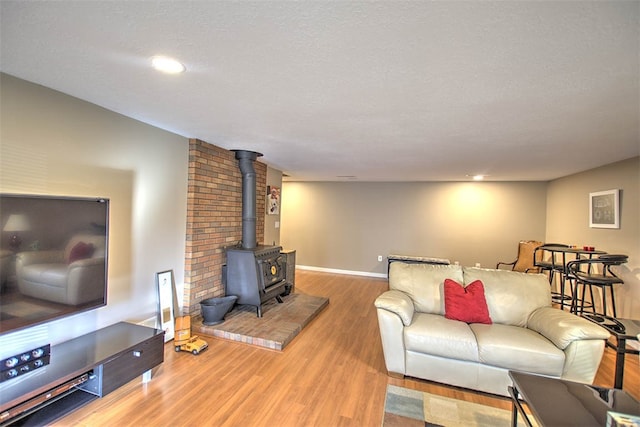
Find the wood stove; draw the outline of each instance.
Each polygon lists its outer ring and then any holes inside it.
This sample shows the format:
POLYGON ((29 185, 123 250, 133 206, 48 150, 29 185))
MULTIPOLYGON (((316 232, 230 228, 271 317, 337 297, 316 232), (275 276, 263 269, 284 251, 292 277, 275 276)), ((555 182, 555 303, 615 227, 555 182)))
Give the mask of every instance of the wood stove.
POLYGON ((285 291, 286 257, 280 253, 282 247, 276 246, 259 246, 253 249, 246 249, 239 247, 226 248, 227 260, 227 274, 226 291, 227 295, 238 295, 237 303, 251 305, 256 307, 258 317, 262 317, 261 304, 275 297, 278 302, 282 302, 281 296, 285 291))
POLYGON ((262 154, 243 150, 234 150, 242 173, 242 241, 239 245, 226 248, 226 266, 223 270, 223 279, 226 295, 235 295, 239 297, 236 303, 255 306, 257 310, 257 316, 262 317, 261 304, 275 297, 278 302, 282 303, 281 295, 286 292, 286 258, 281 252, 282 248, 277 246, 256 245, 256 176, 253 163, 262 154))

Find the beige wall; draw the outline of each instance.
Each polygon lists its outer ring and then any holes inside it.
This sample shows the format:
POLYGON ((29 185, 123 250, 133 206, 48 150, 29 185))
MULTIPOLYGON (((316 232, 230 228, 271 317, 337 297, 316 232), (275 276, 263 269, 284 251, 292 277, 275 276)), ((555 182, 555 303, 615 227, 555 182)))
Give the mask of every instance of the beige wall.
POLYGON ((636 318, 640 312, 640 157, 630 159, 552 181, 549 186, 547 196, 547 223, 546 240, 582 246, 587 245, 612 253, 628 254, 629 262, 618 270, 625 283, 616 289, 616 297, 619 315, 636 318), (589 228, 589 193, 620 188, 621 192, 620 202, 621 208, 620 229, 589 228))
POLYGON ((546 183, 369 183, 363 182, 317 183, 283 182, 281 243, 285 248, 296 249, 298 265, 370 274, 386 274, 386 256, 391 253, 447 258, 465 265, 479 263, 486 267, 494 267, 498 261, 514 261, 517 249, 517 242, 522 239, 535 239, 544 240, 546 219, 546 183), (382 263, 377 261, 378 254, 383 256, 382 263))
MULTIPOLYGON (((444 257, 468 266, 478 262, 490 268, 498 261, 513 261, 519 239, 535 239, 592 245, 605 250, 630 254, 630 262, 622 272, 626 281, 621 293, 623 315, 640 312, 639 158, 545 183, 282 183, 281 215, 265 218, 265 240, 297 251, 297 264, 367 274, 386 274, 386 261, 378 262, 376 256, 394 253, 444 257), (618 230, 588 228, 588 192, 622 188, 622 228, 618 230), (281 233, 274 226, 279 218, 281 233)), ((53 343, 105 325, 156 310, 155 273, 172 268, 179 288, 184 281, 188 147, 186 139, 54 91, 0 73, 2 91, 0 117, 0 192, 109 197, 111 202, 109 306, 49 325, 44 333, 53 343)), ((267 184, 280 185, 281 174, 269 167, 267 184)))
MULTIPOLYGON (((44 333, 50 343, 55 343, 115 322, 155 313, 157 307, 155 273, 170 269, 174 270, 176 283, 180 286, 184 278, 188 141, 181 137, 43 87, 0 73, 2 87, 0 126, 0 191, 12 193, 50 194, 76 196, 102 196, 110 199, 110 213, 108 306, 48 324, 44 333)), ((0 339, 0 348, 6 348, 0 339)))
POLYGON ((513 261, 519 239, 537 239, 542 241, 594 246, 610 253, 623 253, 629 256, 629 263, 617 271, 626 283, 616 289, 619 315, 636 318, 640 308, 640 158, 631 159, 545 183, 313 183, 283 182, 281 243, 284 247, 297 250, 298 266, 363 274, 384 275, 387 263, 377 263, 377 256, 392 253, 441 257, 469 266, 478 262, 487 267, 493 267, 497 261, 513 261), (621 229, 589 228, 589 192, 621 188, 621 229))

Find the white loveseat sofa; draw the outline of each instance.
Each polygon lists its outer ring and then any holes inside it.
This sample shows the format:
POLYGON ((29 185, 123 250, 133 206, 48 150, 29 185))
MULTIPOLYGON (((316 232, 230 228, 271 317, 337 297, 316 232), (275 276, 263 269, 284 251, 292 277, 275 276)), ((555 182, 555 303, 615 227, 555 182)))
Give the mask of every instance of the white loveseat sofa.
POLYGON ((508 375, 510 369, 586 383, 592 383, 599 366, 609 334, 602 328, 580 317, 552 307, 549 283, 545 275, 447 265, 412 264, 393 262, 389 271, 389 290, 375 300, 386 367, 390 375, 414 377, 505 396, 511 382, 508 375), (476 280, 483 282, 486 302, 492 324, 467 323, 445 318, 444 279, 451 279, 466 286, 476 280))
POLYGON ((102 298, 104 290, 100 285, 105 283, 105 237, 101 235, 79 234, 72 237, 67 244, 64 250, 54 250, 22 252, 17 255, 16 264, 16 274, 20 293, 24 295, 66 305, 80 305, 102 298), (81 253, 74 256, 74 252, 80 247, 82 246, 81 253))

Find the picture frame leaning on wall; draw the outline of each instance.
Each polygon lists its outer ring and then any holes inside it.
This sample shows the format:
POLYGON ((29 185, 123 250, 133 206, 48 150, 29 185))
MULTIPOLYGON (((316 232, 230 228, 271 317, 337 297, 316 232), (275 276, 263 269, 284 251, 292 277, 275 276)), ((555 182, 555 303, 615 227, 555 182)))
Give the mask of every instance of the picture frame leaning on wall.
POLYGON ((158 316, 161 329, 165 331, 164 342, 168 342, 174 338, 175 331, 174 302, 174 277, 173 270, 167 270, 162 272, 156 273, 156 280, 158 295, 158 316))

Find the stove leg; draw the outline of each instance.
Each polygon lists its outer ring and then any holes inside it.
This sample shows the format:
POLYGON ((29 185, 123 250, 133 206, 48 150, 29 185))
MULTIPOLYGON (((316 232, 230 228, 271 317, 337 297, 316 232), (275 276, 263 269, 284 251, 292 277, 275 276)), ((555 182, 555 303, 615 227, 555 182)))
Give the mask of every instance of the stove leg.
POLYGON ((262 314, 261 305, 258 305, 257 308, 257 317, 261 318, 262 316, 262 314))
POLYGON ((283 303, 283 301, 280 295, 279 295, 275 297, 278 303, 283 303))

